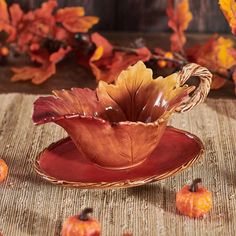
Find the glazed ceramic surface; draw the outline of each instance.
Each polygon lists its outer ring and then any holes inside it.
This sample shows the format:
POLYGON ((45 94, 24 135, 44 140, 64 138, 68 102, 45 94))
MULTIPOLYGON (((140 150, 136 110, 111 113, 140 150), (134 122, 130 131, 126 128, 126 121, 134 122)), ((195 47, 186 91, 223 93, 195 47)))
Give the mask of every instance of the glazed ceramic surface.
POLYGON ((152 71, 146 68, 142 62, 139 62, 135 65, 130 67, 121 73, 115 83, 111 84, 101 81, 95 91, 88 89, 84 89, 76 88, 69 91, 65 90, 58 91, 54 91, 54 97, 42 97, 37 100, 34 105, 34 110, 33 119, 36 124, 40 124, 48 122, 54 122, 64 128, 68 133, 81 155, 93 162, 103 167, 113 169, 118 169, 134 167, 145 161, 150 155, 156 147, 165 130, 170 115, 176 111, 183 111, 188 110, 203 100, 209 91, 211 79, 211 74, 207 69, 195 64, 191 64, 184 67, 182 71, 171 75, 165 78, 159 77, 154 80, 152 76, 152 71), (193 91, 196 87, 184 85, 185 81, 192 76, 198 76, 201 80, 200 85, 190 99, 187 95, 193 91))
POLYGON ((131 187, 162 179, 174 174, 188 167, 196 161, 200 157, 203 152, 203 144, 197 137, 187 132, 178 130, 174 128, 168 127, 165 131, 158 145, 148 159, 139 166, 124 170, 110 170, 100 167, 82 156, 70 138, 64 139, 50 146, 39 155, 35 163, 36 170, 42 177, 51 182, 56 184, 60 184, 72 187, 85 188, 98 188, 121 187, 131 187))

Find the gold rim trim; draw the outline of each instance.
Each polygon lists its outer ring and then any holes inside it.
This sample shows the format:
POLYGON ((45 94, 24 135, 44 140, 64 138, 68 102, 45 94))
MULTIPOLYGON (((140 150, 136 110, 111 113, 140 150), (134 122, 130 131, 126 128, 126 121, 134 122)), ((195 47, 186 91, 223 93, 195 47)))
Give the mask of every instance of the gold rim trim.
POLYGON ((52 183, 53 184, 68 187, 86 189, 98 189, 121 188, 125 188, 134 187, 161 180, 171 176, 180 172, 186 169, 191 166, 201 157, 202 157, 205 150, 204 146, 201 140, 195 135, 187 131, 182 130, 169 126, 167 128, 178 132, 191 137, 199 144, 200 150, 198 154, 194 158, 182 165, 174 169, 175 170, 168 171, 160 175, 156 175, 128 180, 124 180, 112 182, 90 182, 92 183, 76 182, 63 180, 59 180, 54 177, 48 175, 40 168, 39 164, 39 160, 41 156, 46 150, 51 149, 68 139, 70 137, 65 138, 53 143, 39 153, 34 162, 34 168, 37 173, 44 179, 52 183))

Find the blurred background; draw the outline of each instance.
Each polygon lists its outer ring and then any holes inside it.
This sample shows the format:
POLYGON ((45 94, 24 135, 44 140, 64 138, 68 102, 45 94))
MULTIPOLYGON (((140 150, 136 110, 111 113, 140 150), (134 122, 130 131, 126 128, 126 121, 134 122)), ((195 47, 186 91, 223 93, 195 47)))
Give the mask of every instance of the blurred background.
MULTIPOLYGON (((172 31, 168 26, 168 19, 166 14, 167 0, 57 0, 59 9, 68 6, 81 6, 85 8, 86 15, 99 17, 101 21, 92 28, 92 31, 97 31, 107 38, 111 42, 115 45, 121 45, 125 47, 131 47, 136 39, 140 38, 144 39, 145 45, 151 49, 158 47, 168 51, 170 50, 170 34, 172 31)), ((5 92, 20 92, 40 94, 50 93, 52 89, 68 89, 72 87, 84 87, 95 88, 97 85, 93 74, 90 69, 86 69, 78 65, 77 61, 72 58, 68 58, 58 65, 56 74, 39 86, 32 85, 29 81, 20 83, 13 83, 9 80, 12 76, 11 68, 16 66, 19 67, 24 66, 29 62, 27 58, 17 57, 13 59, 9 60, 7 66, 1 67, 2 79, 4 83, 0 84, 0 91, 5 92)), ((186 48, 190 47, 197 44, 204 44, 215 33, 222 35, 226 34, 233 39, 236 37, 232 35, 229 25, 219 7, 218 0, 189 0, 190 10, 193 16, 187 31, 187 37, 186 48)), ((22 9, 26 12, 40 7, 43 2, 47 2, 47 0, 6 0, 9 7, 13 3, 19 3, 22 9)), ((226 86, 222 89, 210 93, 225 97, 235 97, 234 92, 234 86, 232 81, 227 81, 226 86)), ((172 68, 157 68, 155 61, 150 61, 148 66, 154 69, 155 76, 160 75, 166 76, 176 70, 172 68)), ((176 5, 181 0, 173 0, 176 5)))
MULTIPOLYGON (((167 4, 167 0, 58 0, 59 4, 59 7, 72 6, 80 5, 84 7, 87 15, 94 15, 100 17, 100 23, 92 29, 103 31, 124 31, 161 32, 170 32, 170 31, 167 25, 166 8, 167 4)), ((230 29, 218 5, 218 0, 190 0, 190 9, 193 15, 193 19, 190 24, 189 28, 186 32, 201 33, 212 33, 216 32, 221 33, 230 33, 230 29)), ((7 0, 8 4, 16 2, 20 4, 24 10, 34 9, 40 6, 43 0, 7 0)), ((179 0, 175 0, 176 4, 179 0)))

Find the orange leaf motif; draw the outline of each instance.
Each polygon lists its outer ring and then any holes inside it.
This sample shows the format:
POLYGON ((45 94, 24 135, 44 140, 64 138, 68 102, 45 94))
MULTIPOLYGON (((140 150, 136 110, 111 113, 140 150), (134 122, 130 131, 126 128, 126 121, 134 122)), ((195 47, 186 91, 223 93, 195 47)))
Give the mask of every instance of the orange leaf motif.
POLYGON ((56 17, 56 21, 62 23, 63 26, 69 31, 73 33, 82 32, 87 32, 94 24, 98 23, 99 19, 98 17, 88 16, 84 16, 84 8, 82 7, 69 7, 62 9, 58 10, 55 17, 56 17))
POLYGON ((189 1, 187 0, 183 0, 177 4, 178 5, 174 8, 173 4, 174 5, 172 0, 168 0, 167 14, 169 18, 168 25, 174 32, 171 37, 171 50, 179 52, 183 52, 183 47, 186 42, 186 38, 184 32, 188 27, 189 24, 192 19, 192 15, 189 9, 189 1))
POLYGON ((219 4, 221 9, 227 20, 231 28, 233 34, 236 34, 236 4, 235 0, 219 0, 219 4))
POLYGON ((178 73, 172 74, 164 78, 161 76, 153 80, 152 70, 147 68, 140 60, 136 64, 121 72, 114 84, 109 84, 103 81, 99 81, 99 85, 95 90, 76 88, 69 90, 61 90, 53 92, 54 96, 46 97, 41 97, 35 101, 34 105, 33 120, 35 124, 41 124, 49 122, 54 122, 63 127, 74 141, 78 148, 83 147, 83 153, 87 155, 93 151, 91 160, 100 165, 115 168, 132 164, 135 165, 148 156, 156 146, 160 139, 164 131, 168 118, 183 101, 194 88, 187 85, 181 85, 181 79, 178 73), (112 163, 107 157, 107 152, 111 156, 120 155, 112 163), (96 138, 98 133, 103 138, 96 138), (106 152, 101 152, 101 150, 106 150, 106 152), (83 137, 80 135, 83 131, 83 137), (96 139, 96 145, 93 144, 96 139))
POLYGON ((135 64, 138 60, 147 61, 150 59, 151 55, 150 51, 146 47, 135 49, 137 50, 133 53, 121 51, 114 51, 114 47, 103 37, 99 33, 94 33, 91 37, 97 48, 94 53, 89 62, 91 68, 98 82, 100 79, 109 83, 115 81, 120 72, 125 69, 129 66, 135 64))

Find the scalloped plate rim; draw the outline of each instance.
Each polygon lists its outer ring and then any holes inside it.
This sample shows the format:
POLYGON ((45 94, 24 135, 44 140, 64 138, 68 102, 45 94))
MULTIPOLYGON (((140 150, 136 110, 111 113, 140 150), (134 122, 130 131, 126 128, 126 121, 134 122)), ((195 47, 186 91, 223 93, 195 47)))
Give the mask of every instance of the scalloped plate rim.
POLYGON ((194 164, 198 160, 202 157, 205 151, 204 146, 200 138, 193 134, 187 131, 176 128, 171 126, 167 126, 166 129, 171 129, 179 133, 181 133, 189 137, 193 138, 195 142, 197 142, 200 148, 199 153, 196 155, 189 161, 177 167, 173 170, 167 171, 161 175, 160 174, 132 179, 122 180, 118 181, 104 182, 92 182, 90 183, 86 182, 82 182, 76 181, 76 182, 64 180, 60 180, 52 176, 49 176, 46 172, 41 169, 39 164, 39 160, 41 156, 45 151, 53 148, 59 145, 67 140, 70 140, 70 137, 63 138, 57 141, 52 143, 42 151, 38 154, 34 161, 34 169, 42 178, 51 183, 57 185, 74 188, 87 189, 100 189, 123 188, 127 188, 139 186, 149 183, 155 182, 167 178, 180 172, 188 168, 194 164))

